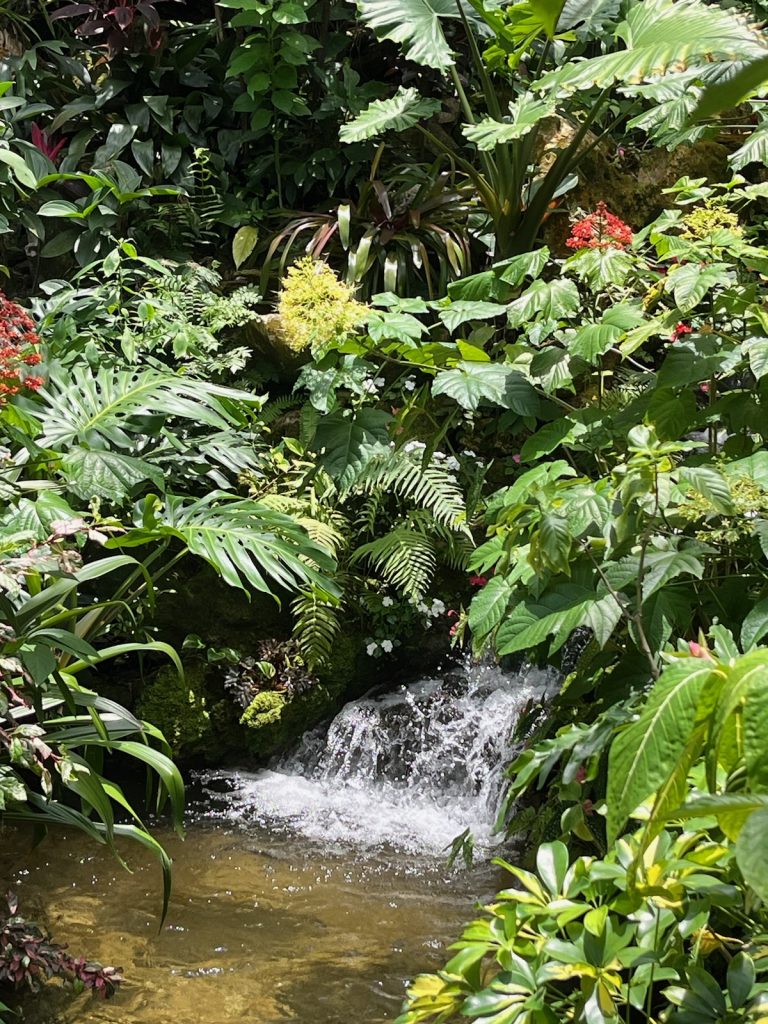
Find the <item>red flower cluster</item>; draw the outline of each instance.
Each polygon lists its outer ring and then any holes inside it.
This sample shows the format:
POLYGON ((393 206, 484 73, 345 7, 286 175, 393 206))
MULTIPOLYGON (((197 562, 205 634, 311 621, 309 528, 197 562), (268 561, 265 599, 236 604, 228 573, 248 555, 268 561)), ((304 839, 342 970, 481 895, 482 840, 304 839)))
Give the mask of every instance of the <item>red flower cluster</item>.
POLYGON ((593 213, 573 223, 570 236, 565 244, 574 250, 615 248, 624 250, 633 240, 632 228, 611 212, 601 200, 593 213))
POLYGON ((679 322, 674 328, 670 336, 670 341, 675 342, 685 335, 692 333, 693 329, 692 327, 683 322, 679 322))
POLYGON ((35 347, 40 341, 34 323, 27 313, 17 304, 9 300, 0 291, 0 406, 4 405, 8 398, 23 391, 36 391, 43 383, 43 377, 30 375, 22 376, 23 368, 38 365, 43 359, 35 347))

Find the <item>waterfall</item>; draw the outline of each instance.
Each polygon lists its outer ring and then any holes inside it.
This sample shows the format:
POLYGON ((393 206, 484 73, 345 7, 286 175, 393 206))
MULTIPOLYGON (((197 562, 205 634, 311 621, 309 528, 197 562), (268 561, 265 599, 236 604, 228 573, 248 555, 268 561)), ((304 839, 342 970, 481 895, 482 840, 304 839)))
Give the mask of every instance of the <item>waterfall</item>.
POLYGON ((516 721, 527 706, 541 701, 557 687, 558 676, 551 671, 527 668, 511 675, 489 664, 472 664, 468 661, 439 677, 421 680, 393 691, 349 702, 325 729, 308 732, 296 751, 259 772, 202 772, 202 781, 214 815, 285 831, 328 845, 353 845, 364 850, 391 848, 417 854, 442 855, 455 837, 469 827, 480 846, 489 845, 504 783, 504 769, 514 754, 516 721))

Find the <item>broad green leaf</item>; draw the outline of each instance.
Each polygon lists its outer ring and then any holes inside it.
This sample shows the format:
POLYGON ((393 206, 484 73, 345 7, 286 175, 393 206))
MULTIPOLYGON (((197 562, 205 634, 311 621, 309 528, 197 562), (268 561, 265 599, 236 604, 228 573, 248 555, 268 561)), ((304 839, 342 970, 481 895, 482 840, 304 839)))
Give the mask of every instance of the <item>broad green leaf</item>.
POLYGON ((471 603, 469 613, 469 626, 473 634, 478 637, 487 636, 500 622, 506 610, 512 592, 512 588, 505 578, 500 576, 495 576, 476 594, 471 603))
POLYGON ((386 39, 402 45, 406 59, 422 65, 444 71, 454 64, 452 52, 441 26, 441 18, 455 19, 459 17, 459 11, 454 0, 359 0, 360 18, 364 25, 373 31, 379 39, 386 39))
POLYGON ((33 189, 37 186, 37 179, 35 175, 27 165, 24 159, 19 154, 8 149, 0 147, 0 164, 4 164, 9 167, 14 176, 20 184, 33 189))
POLYGON ((526 277, 538 278, 550 259, 550 249, 545 246, 535 250, 515 256, 495 265, 494 271, 499 272, 501 280, 514 286, 520 285, 526 277))
POLYGON ((438 112, 441 106, 439 101, 423 97, 415 88, 405 89, 401 87, 391 99, 374 101, 354 119, 341 127, 339 134, 340 140, 345 143, 352 143, 367 140, 388 131, 402 132, 412 127, 422 120, 438 112))
POLYGON ((570 419, 564 417, 545 425, 538 431, 526 440, 521 450, 521 459, 526 462, 535 462, 543 456, 550 454, 562 444, 566 444, 585 432, 586 428, 570 419))
POLYGON ((558 586, 556 590, 538 599, 530 598, 515 607, 500 626, 496 638, 496 648, 499 655, 509 654, 533 649, 551 637, 550 654, 554 654, 577 627, 586 626, 594 631, 597 642, 604 647, 621 617, 621 610, 611 595, 599 595, 583 587, 571 583, 558 586))
POLYGON ((666 277, 665 289, 672 293, 676 304, 681 313, 688 313, 698 306, 714 287, 730 279, 731 275, 727 264, 718 263, 708 266, 692 262, 675 266, 666 277))
POLYGON ((595 87, 604 88, 618 82, 628 85, 660 76, 669 71, 679 72, 692 64, 764 55, 766 47, 758 31, 748 27, 741 19, 723 9, 698 2, 679 3, 672 0, 645 0, 630 9, 618 32, 627 48, 582 61, 569 61, 562 67, 543 76, 535 85, 536 89, 578 91, 595 87))
POLYGON ((164 480, 162 471, 140 459, 115 452, 74 447, 68 451, 61 463, 61 467, 67 478, 68 488, 80 497, 86 500, 96 496, 119 502, 140 486, 150 483, 157 489, 162 490, 164 480))
POLYGON ((384 411, 370 408, 364 408, 351 416, 338 411, 324 417, 319 422, 313 444, 314 450, 318 452, 320 463, 342 489, 350 488, 367 462, 380 452, 388 443, 388 427, 392 417, 384 411))
POLYGON ((726 78, 707 85, 704 89, 692 114, 692 120, 702 120, 711 118, 725 110, 738 107, 746 99, 768 83, 768 55, 761 57, 757 57, 747 62, 745 66, 726 78))
POLYGON ((252 253, 258 240, 259 235, 258 228, 248 225, 244 225, 237 230, 232 243, 232 255, 234 264, 237 270, 242 266, 252 253))
POLYGON ((700 579, 704 571, 704 565, 693 550, 651 551, 647 553, 644 562, 644 573, 642 581, 642 594, 645 601, 672 580, 684 574, 700 579))
POLYGON ((550 281, 537 280, 517 299, 508 306, 508 322, 510 327, 515 328, 528 324, 539 316, 546 320, 557 320, 574 314, 581 308, 581 300, 577 286, 573 281, 563 278, 556 278, 550 281))
POLYGON ((715 667, 708 659, 686 658, 667 667, 650 693, 637 721, 620 732, 611 745, 609 757, 606 801, 608 810, 607 825, 610 843, 615 840, 630 814, 665 782, 675 770, 693 731, 702 690, 716 678, 715 667))
POLYGON ((528 92, 509 105, 509 117, 502 122, 488 116, 475 124, 463 126, 463 133, 467 140, 475 144, 480 152, 493 150, 498 146, 520 139, 529 133, 544 118, 552 115, 555 108, 555 100, 542 100, 528 92))
POLYGON ((751 338, 744 343, 744 347, 747 353, 751 370, 758 381, 768 373, 768 338, 751 338))
POLYGON ((536 852, 536 866, 539 876, 553 897, 561 894, 563 885, 569 864, 569 854, 568 849, 564 843, 557 841, 542 844, 536 852))
POLYGON ((539 563, 555 572, 560 572, 570 576, 570 565, 569 558, 571 550, 572 536, 568 520, 561 515, 549 512, 542 517, 538 532, 534 537, 531 550, 531 557, 534 564, 539 563))
POLYGON ((742 622, 740 638, 742 648, 746 652, 761 641, 768 633, 768 596, 754 604, 742 622))
POLYGON ((749 816, 738 837, 735 850, 737 863, 747 884, 751 886, 764 902, 768 900, 768 858, 765 853, 768 848, 768 808, 754 812, 749 816))
POLYGON ((510 409, 522 416, 536 415, 539 407, 539 400, 533 387, 521 374, 510 367, 498 364, 463 361, 452 369, 440 371, 433 380, 432 395, 446 394, 467 410, 475 411, 483 401, 510 409))
POLYGON ((711 466, 682 466, 679 471, 678 478, 681 485, 698 493, 708 500, 716 511, 725 515, 734 515, 733 501, 730 488, 726 479, 720 471, 711 466))
POLYGON ((464 323, 475 319, 483 320, 492 319, 503 316, 507 308, 503 305, 481 301, 455 301, 439 310, 439 318, 449 332, 454 332, 464 323))

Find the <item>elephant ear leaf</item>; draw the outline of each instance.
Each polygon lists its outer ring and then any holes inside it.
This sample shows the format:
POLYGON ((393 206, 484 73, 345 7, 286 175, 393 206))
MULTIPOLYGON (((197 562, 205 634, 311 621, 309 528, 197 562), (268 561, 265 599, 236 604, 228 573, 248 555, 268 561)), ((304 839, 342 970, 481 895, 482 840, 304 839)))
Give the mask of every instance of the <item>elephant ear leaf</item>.
POLYGON ((354 119, 341 127, 339 135, 342 142, 353 143, 376 137, 388 131, 400 132, 408 129, 439 111, 441 105, 439 101, 422 97, 415 88, 401 89, 390 99, 374 101, 354 119))
POLYGON ((418 64, 444 71, 454 64, 452 52, 441 25, 441 18, 459 18, 459 10, 456 0, 361 0, 359 7, 361 19, 366 26, 374 31, 378 38, 401 44, 406 58, 418 64))

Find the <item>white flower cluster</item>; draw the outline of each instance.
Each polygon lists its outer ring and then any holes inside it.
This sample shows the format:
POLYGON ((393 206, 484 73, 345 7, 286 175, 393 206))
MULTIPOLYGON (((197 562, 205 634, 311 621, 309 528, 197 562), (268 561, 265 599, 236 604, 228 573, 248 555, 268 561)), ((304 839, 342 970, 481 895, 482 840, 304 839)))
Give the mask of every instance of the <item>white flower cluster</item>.
POLYGON ((362 383, 362 387, 365 392, 369 394, 376 394, 385 386, 386 382, 385 378, 381 377, 374 378, 366 378, 362 383))
POLYGON ((433 460, 437 462, 444 462, 446 468, 450 471, 457 472, 460 468, 460 462, 453 456, 446 456, 445 453, 436 450, 433 454, 433 460))
POLYGON ((407 391, 412 392, 415 390, 417 385, 415 377, 410 376, 403 382, 403 386, 407 391))
POLYGON ((380 650, 383 653, 387 654, 392 653, 394 645, 392 640, 386 639, 379 642, 372 641, 367 645, 366 650, 367 655, 371 657, 376 656, 380 650))
POLYGON ((385 596, 382 600, 382 607, 391 607, 395 604, 393 598, 389 596, 385 596))
POLYGON ((442 600, 435 597, 430 604, 424 601, 412 601, 416 611, 425 616, 424 623, 424 628, 431 628, 434 619, 438 618, 445 614, 446 606, 442 600))

